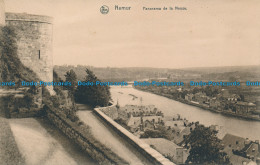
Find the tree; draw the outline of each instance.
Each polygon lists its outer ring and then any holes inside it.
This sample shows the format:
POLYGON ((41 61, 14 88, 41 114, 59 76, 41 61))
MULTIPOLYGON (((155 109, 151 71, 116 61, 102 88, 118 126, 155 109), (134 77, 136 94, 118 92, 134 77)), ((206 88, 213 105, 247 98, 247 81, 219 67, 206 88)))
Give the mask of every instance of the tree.
POLYGON ((81 86, 83 85, 78 86, 75 93, 75 98, 76 102, 83 103, 81 104, 86 104, 90 105, 94 107, 99 106, 107 106, 111 100, 111 96, 110 91, 108 86, 104 86, 96 85, 94 84, 98 81, 100 81, 91 70, 87 69, 86 68, 87 77, 86 75, 85 82, 89 82, 93 83, 93 87, 92 85, 81 86))
POLYGON ((145 130, 143 134, 140 135, 140 138, 163 138, 168 140, 172 140, 171 135, 172 134, 168 132, 166 128, 162 126, 157 126, 159 127, 155 130, 149 129, 145 130))
POLYGON ((186 161, 186 164, 201 164, 205 165, 212 164, 210 165, 219 164, 229 164, 229 160, 226 153, 220 151, 221 148, 220 141, 217 137, 217 131, 211 129, 202 125, 197 125, 195 129, 185 139, 185 145, 187 148, 191 148, 190 153, 186 161))
POLYGON ((71 82, 71 86, 67 86, 67 90, 68 89, 70 94, 73 99, 74 97, 74 96, 77 86, 77 76, 73 69, 69 70, 71 71, 67 71, 65 75, 66 79, 67 82, 71 82))
POLYGON ((240 94, 239 97, 240 95, 240 99, 237 100, 241 101, 245 101, 245 99, 244 95, 240 94))
POLYGON ((185 97, 189 92, 187 90, 183 90, 185 91, 181 92, 181 96, 184 100, 185 98, 185 97))
POLYGON ((192 89, 192 93, 195 94, 201 91, 200 90, 198 87, 196 87, 192 89))

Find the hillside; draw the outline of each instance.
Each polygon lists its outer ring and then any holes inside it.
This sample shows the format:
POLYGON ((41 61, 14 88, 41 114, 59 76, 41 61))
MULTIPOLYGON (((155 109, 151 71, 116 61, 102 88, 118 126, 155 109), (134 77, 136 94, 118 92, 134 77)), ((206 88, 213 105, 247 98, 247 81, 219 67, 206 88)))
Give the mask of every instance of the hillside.
POLYGON ((167 78, 173 80, 184 80, 182 81, 191 80, 200 80, 198 81, 207 80, 214 80, 223 81, 236 80, 238 81, 257 80, 260 78, 260 66, 224 67, 212 67, 198 68, 176 69, 154 68, 120 68, 100 67, 84 66, 80 65, 76 66, 65 65, 61 66, 54 66, 54 69, 60 77, 64 80, 65 78, 64 76, 67 71, 73 69, 77 75, 79 80, 83 80, 85 78, 86 72, 85 73, 86 68, 91 69, 99 78, 103 80, 118 81, 127 81, 142 80, 152 78, 167 78))

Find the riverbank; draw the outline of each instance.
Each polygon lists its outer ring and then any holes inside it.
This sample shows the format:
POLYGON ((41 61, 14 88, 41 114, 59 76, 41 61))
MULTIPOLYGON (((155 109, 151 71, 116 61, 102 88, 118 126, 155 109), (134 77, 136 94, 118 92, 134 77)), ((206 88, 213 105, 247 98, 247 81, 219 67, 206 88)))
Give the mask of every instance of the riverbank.
POLYGON ((161 93, 155 93, 150 91, 144 90, 138 88, 134 88, 134 89, 149 93, 159 95, 157 96, 162 96, 168 98, 182 103, 185 104, 193 106, 200 108, 204 110, 210 111, 216 113, 223 114, 221 115, 229 116, 241 119, 247 120, 260 121, 260 118, 253 117, 248 115, 243 115, 232 112, 226 111, 217 110, 200 104, 196 104, 194 101, 194 103, 186 100, 177 98, 173 98, 172 95, 165 94, 161 93))
POLYGON ((163 112, 166 121, 171 121, 173 117, 179 114, 183 118, 187 119, 191 122, 199 121, 200 124, 207 126, 213 125, 217 125, 222 129, 219 133, 220 140, 227 133, 246 138, 253 140, 260 140, 260 122, 252 120, 242 119, 235 117, 214 112, 200 108, 195 106, 191 106, 178 101, 154 94, 134 89, 136 88, 127 88, 111 87, 111 95, 113 100, 118 100, 119 106, 132 105, 155 105, 159 110, 163 112), (139 99, 132 100, 132 97, 128 94, 133 94, 139 98, 139 99), (124 94, 119 94, 118 92, 122 92, 124 94))

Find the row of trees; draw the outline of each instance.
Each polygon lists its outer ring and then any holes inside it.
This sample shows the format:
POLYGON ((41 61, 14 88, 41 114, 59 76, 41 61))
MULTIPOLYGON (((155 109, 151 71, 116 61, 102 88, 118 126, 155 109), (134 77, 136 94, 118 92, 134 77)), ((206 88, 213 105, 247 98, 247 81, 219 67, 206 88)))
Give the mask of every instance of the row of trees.
MULTIPOLYGON (((101 86, 97 85, 89 86, 78 86, 77 83, 77 77, 76 73, 72 70, 66 72, 65 78, 66 76, 66 81, 71 82, 71 86, 68 86, 67 88, 72 99, 79 103, 86 104, 87 104, 93 107, 100 106, 107 106, 111 100, 111 96, 110 91, 108 86, 101 86)), ((87 69, 86 70, 86 76, 84 81, 87 82, 92 82, 95 84, 96 81, 100 81, 91 70, 87 69)))

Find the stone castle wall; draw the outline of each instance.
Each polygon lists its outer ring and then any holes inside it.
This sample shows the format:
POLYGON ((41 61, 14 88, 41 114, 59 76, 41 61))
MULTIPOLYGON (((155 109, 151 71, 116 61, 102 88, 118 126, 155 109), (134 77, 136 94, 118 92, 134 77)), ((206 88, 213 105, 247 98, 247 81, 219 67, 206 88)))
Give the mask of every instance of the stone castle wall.
POLYGON ((23 64, 27 67, 34 71, 41 80, 49 82, 53 81, 53 77, 52 44, 53 27, 52 23, 53 21, 51 17, 46 16, 34 15, 23 13, 5 13, 5 19, 6 25, 14 26, 17 36, 18 56, 23 64))
POLYGON ((5 24, 5 7, 4 0, 0 0, 0 26, 6 25, 5 24))
POLYGON ((113 105, 109 107, 95 108, 94 109, 94 113, 101 118, 101 120, 107 124, 113 129, 130 144, 134 146, 141 154, 147 158, 150 162, 145 163, 145 164, 149 164, 152 162, 153 165, 176 165, 167 159, 161 154, 157 151, 150 147, 151 146, 147 144, 131 133, 113 120, 104 113, 101 111, 103 111, 108 108, 109 109, 110 109, 114 106, 113 105))
POLYGON ((50 108, 46 106, 45 108, 47 115, 48 119, 71 140, 81 148, 83 152, 85 152, 100 164, 107 165, 126 165, 130 164, 128 163, 113 152, 105 146, 100 143, 100 142, 96 141, 94 137, 92 137, 91 132, 85 129, 85 125, 80 125, 76 122, 72 122, 67 118, 63 115, 59 114, 50 108))

